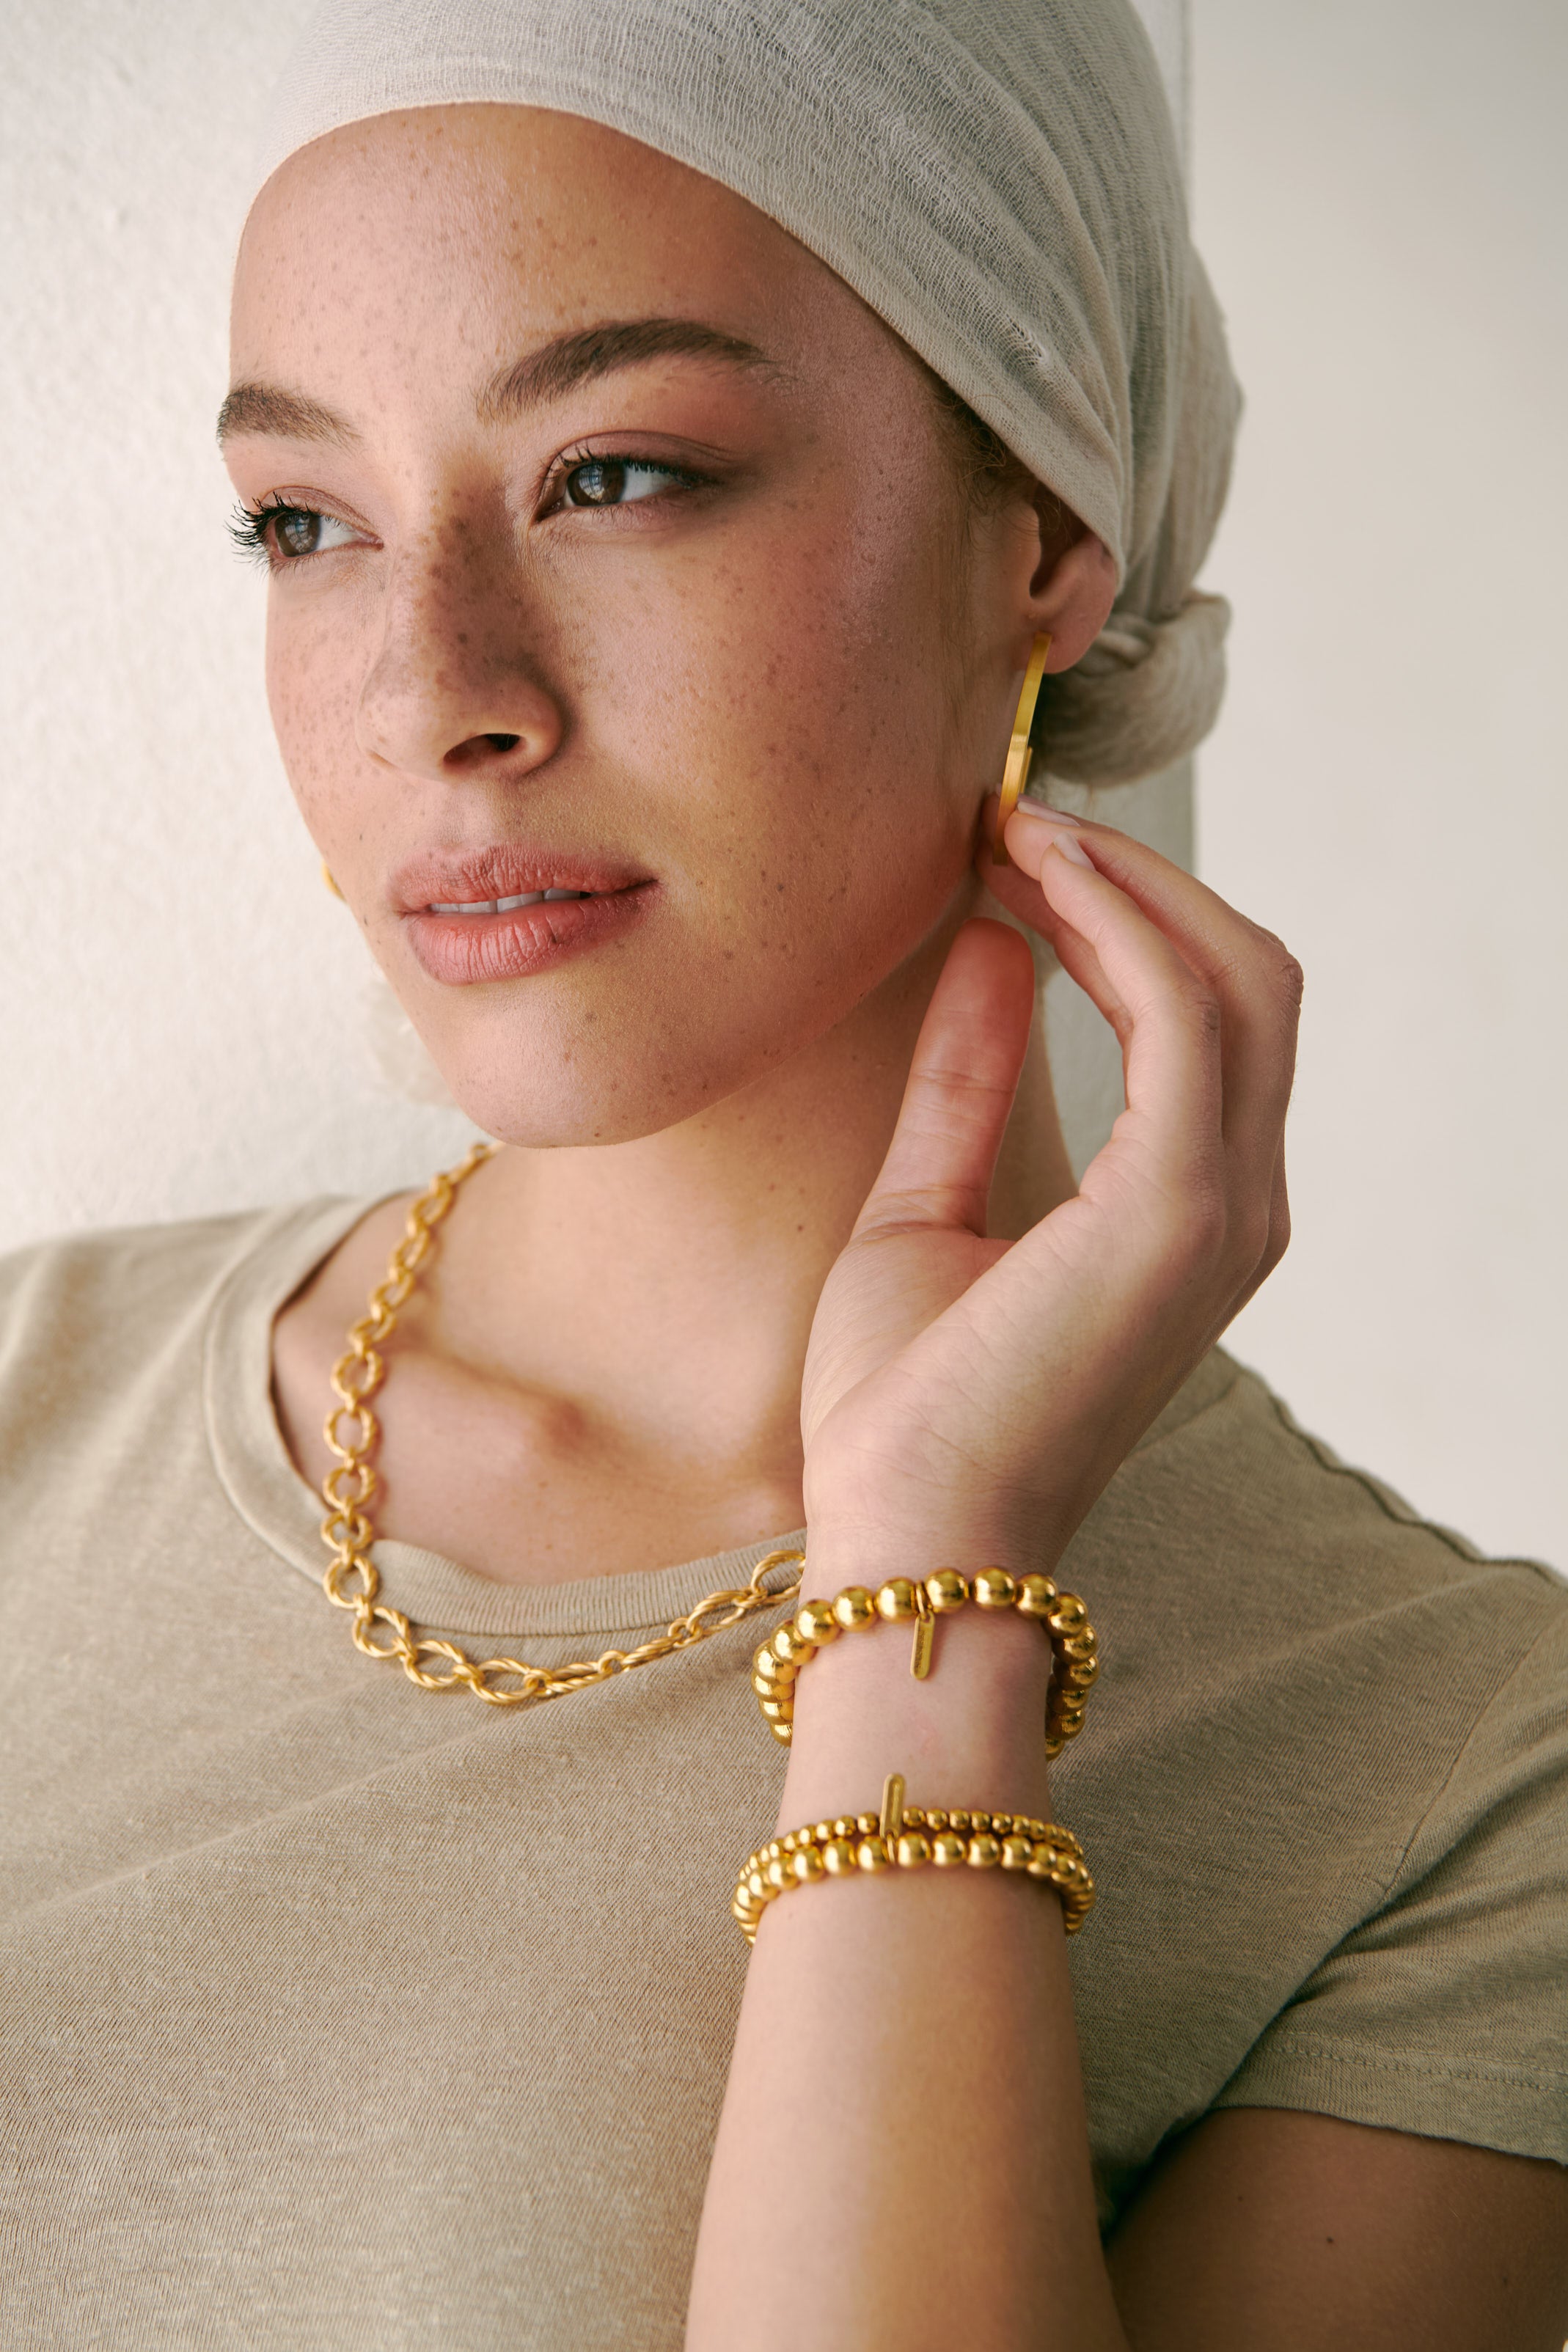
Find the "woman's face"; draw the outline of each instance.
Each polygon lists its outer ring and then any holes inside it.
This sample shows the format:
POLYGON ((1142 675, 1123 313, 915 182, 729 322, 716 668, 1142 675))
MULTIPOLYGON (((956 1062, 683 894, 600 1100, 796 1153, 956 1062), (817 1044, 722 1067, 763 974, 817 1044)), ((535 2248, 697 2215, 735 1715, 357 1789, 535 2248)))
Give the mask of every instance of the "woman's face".
POLYGON ((549 111, 470 107, 387 117, 336 133, 292 158, 264 192, 247 226, 237 284, 226 455, 271 565, 268 682, 279 740, 305 821, 397 992, 465 1108, 488 1130, 524 1144, 618 1140, 666 1127, 736 1091, 844 1022, 963 910, 978 807, 1001 771, 1041 538, 1027 495, 974 507, 929 382, 900 343, 837 278, 744 201, 616 133, 549 111))

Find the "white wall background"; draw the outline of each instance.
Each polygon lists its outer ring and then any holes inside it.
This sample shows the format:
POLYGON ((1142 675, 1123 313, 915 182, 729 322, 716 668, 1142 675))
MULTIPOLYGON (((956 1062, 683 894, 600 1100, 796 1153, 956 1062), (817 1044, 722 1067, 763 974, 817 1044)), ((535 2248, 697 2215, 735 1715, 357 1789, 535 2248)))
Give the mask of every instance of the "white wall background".
POLYGON ((1233 499, 1206 576, 1235 600, 1231 693, 1200 770, 1199 866, 1215 887, 1283 934, 1308 968, 1309 992, 1291 1143, 1297 1239, 1284 1266, 1236 1328, 1234 1342, 1331 1443, 1486 1546, 1568 1562, 1568 1251, 1563 1239, 1568 1011, 1568 602, 1562 550, 1568 525, 1568 10, 1550 0, 1194 0, 1193 147, 1197 230, 1224 302, 1249 405, 1233 499))
MULTIPOLYGON (((1193 0, 1195 205, 1251 403, 1234 505, 1208 577, 1237 601, 1232 698, 1201 774, 1201 867, 1221 889, 1282 931, 1308 964, 1311 989, 1293 1143, 1299 1240, 1285 1268, 1237 1328, 1237 1341, 1328 1438, 1490 1548, 1568 1557, 1568 1486, 1557 1341, 1568 1303, 1560 1234, 1568 728, 1562 707, 1563 383, 1568 362, 1561 251, 1568 190, 1558 129, 1568 71, 1564 20, 1546 0, 1495 0, 1487 15, 1442 0, 1193 0)), ((0 938, 0 1231, 11 1241, 80 1224, 168 1216, 420 1176, 457 1146, 462 1122, 390 1097, 365 1048, 363 951, 321 886, 271 751, 260 685, 260 583, 228 554, 211 422, 223 388, 225 282, 255 108, 308 1, 63 0, 9 18, 0 92, 0 216, 7 222, 3 374, 6 530, 0 536, 0 806, 11 874, 0 938)), ((1080 1118, 1095 1107, 1079 1021, 1056 1005, 1080 1118)), ((1180 799, 1143 794, 1137 826, 1180 844, 1180 799)), ((1180 72, 1178 0, 1149 0, 1167 68, 1180 72)))

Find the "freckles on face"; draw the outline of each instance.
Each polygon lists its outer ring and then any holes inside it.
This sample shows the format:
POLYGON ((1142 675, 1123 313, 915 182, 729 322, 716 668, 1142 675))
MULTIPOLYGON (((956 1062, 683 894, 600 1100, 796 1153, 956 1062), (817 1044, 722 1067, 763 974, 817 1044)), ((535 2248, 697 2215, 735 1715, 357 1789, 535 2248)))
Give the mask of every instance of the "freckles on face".
POLYGON ((963 499, 924 379, 906 352, 836 277, 741 199, 612 131, 528 109, 458 108, 383 119, 324 139, 283 167, 252 213, 237 287, 228 460, 271 567, 268 691, 287 767, 309 827, 458 1097, 492 1131, 539 1142, 645 1133, 729 1093, 832 1028, 923 943, 962 888, 978 796, 965 663, 963 499), (521 906, 552 875, 574 894, 521 906))

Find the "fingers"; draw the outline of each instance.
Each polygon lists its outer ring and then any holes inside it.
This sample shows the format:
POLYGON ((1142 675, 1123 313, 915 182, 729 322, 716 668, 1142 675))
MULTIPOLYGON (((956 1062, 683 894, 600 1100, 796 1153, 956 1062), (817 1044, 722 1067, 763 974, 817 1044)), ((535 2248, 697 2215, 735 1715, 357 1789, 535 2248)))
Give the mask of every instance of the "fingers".
POLYGON ((1058 915, 1032 892, 1051 839, 1081 837, 1100 873, 1133 901, 1175 950, 1219 1006, 1224 1136, 1228 1150, 1252 1185, 1266 1198, 1293 1078, 1301 971, 1277 939, 1242 916, 1205 886, 1151 849, 1111 828, 1032 809, 1026 803, 1009 823, 1006 840, 1012 866, 997 870, 982 851, 981 870, 988 886, 1013 913, 1045 931, 1065 969, 1100 1003, 1058 915))
POLYGON ((1051 836, 1045 852, 1031 855, 1042 911, 1058 956, 1116 1029, 1122 1046, 1127 1116, 1116 1130, 1121 1159, 1134 1148, 1142 1177, 1188 1216, 1204 1202, 1218 1204, 1224 1191, 1218 1013, 1215 1000, 1168 939, 1133 901, 1090 864, 1069 856, 1059 836, 1051 836))
POLYGON ((933 1224, 984 1234, 988 1197, 999 1150, 1024 1061, 1034 1003, 1034 968, 1026 942, 1005 924, 982 919, 965 923, 954 941, 921 1026, 897 1127, 886 1160, 856 1225, 857 1234, 894 1226, 933 1224))

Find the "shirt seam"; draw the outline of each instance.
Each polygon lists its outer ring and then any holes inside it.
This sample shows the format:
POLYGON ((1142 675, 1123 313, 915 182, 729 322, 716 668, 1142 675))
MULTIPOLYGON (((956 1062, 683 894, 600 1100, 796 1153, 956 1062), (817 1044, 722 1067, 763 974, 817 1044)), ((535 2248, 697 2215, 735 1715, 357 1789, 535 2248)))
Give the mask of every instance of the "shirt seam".
POLYGON ((1415 2073, 1448 2083, 1529 2088, 1552 2093, 1568 2085, 1568 2071, 1530 2068, 1475 2060, 1460 2065, 1438 2054, 1405 2049, 1385 2055, 1352 2049, 1328 2038, 1287 2030, 1276 2035, 1266 2032, 1263 2042, 1243 2061, 1226 2086, 1226 2090, 1243 2081, 1253 2064, 1267 2067, 1281 2055, 1317 2056, 1345 2066, 1405 2077, 1415 2073))
POLYGON ((1455 1753, 1448 1769, 1412 1829, 1397 1858, 1389 1881, 1389 1890, 1396 1888, 1411 1855, 1428 1823, 1451 1788, 1475 1742, 1499 1706, 1531 1663, 1538 1648, 1556 1628, 1543 1624, 1505 1677, 1497 1684, 1477 1713, 1455 1753))
POLYGON ((1331 1475, 1358 1486, 1391 1524, 1430 1534, 1468 1564, 1497 1568, 1525 1568, 1545 1583, 1561 1591, 1564 1582, 1561 1575, 1547 1563, 1517 1554, 1494 1556, 1484 1553, 1458 1532, 1426 1517, 1392 1495, 1373 1475, 1340 1459, 1331 1447, 1302 1427, 1289 1407, 1260 1377, 1254 1374, 1284 1433, 1310 1454, 1318 1465, 1331 1475))

